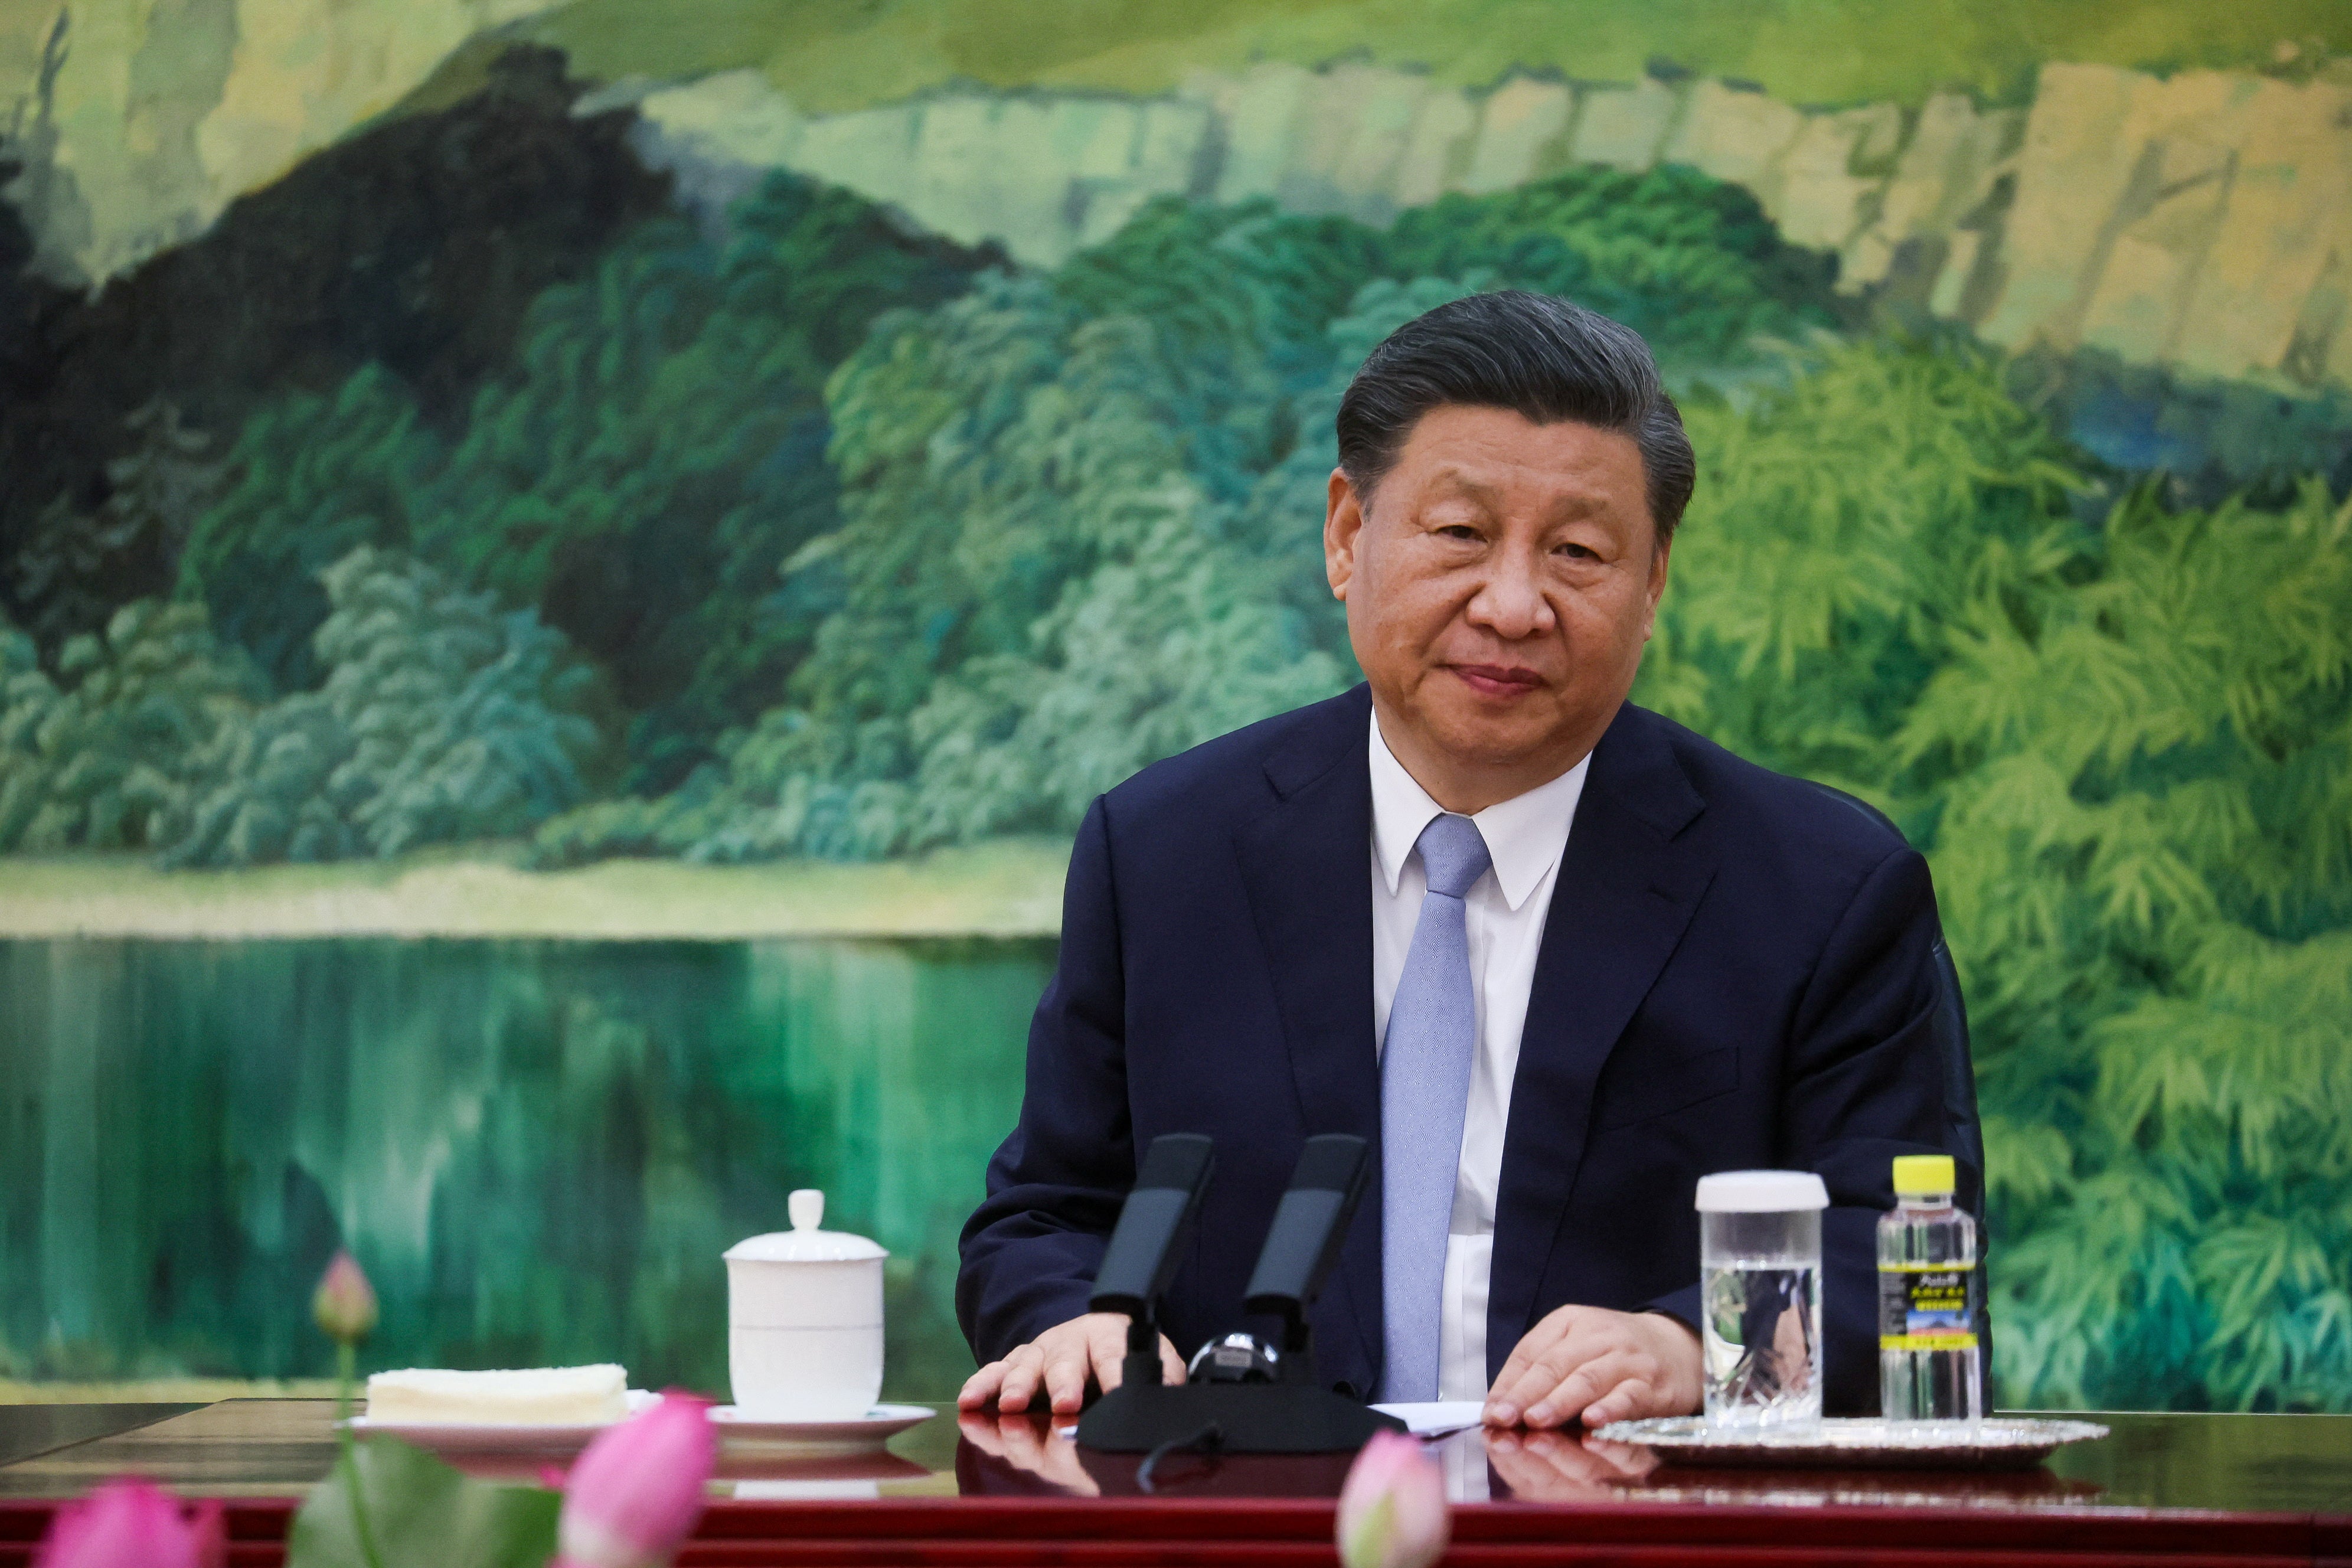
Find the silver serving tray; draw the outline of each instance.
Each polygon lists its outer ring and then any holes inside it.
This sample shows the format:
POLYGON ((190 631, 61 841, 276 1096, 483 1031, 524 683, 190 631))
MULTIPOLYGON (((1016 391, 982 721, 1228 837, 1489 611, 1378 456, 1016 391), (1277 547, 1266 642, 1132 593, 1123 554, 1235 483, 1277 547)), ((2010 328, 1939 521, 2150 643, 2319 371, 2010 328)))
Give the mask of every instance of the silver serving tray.
POLYGON ((1712 1430, 1699 1415, 1610 1423, 1593 1435, 1601 1440, 1644 1446, 1665 1462, 1704 1466, 1778 1468, 2020 1469, 2037 1465, 2060 1446, 2106 1437, 2109 1428, 2092 1422, 2000 1416, 1987 1417, 1972 1427, 1960 1423, 1908 1423, 1873 1418, 1824 1418, 1816 1426, 1712 1430))

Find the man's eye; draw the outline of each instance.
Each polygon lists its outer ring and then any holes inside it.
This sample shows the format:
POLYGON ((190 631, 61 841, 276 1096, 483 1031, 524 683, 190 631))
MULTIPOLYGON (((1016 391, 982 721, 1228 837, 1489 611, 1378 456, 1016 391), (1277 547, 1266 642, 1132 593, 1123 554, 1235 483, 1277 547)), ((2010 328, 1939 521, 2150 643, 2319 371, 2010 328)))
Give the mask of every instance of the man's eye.
POLYGON ((1556 552, 1573 560, 1583 561, 1596 561, 1600 558, 1595 551, 1581 543, 1568 542, 1556 546, 1556 552))
POLYGON ((1475 542, 1480 536, 1475 528, 1466 524, 1439 525, 1436 531, 1444 537, 1475 542))

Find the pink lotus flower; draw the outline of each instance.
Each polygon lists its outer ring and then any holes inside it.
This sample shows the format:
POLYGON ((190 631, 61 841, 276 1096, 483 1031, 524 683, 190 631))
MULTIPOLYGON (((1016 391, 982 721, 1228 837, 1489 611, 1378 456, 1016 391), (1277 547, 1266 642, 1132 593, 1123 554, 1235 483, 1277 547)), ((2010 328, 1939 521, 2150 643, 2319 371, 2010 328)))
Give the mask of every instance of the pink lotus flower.
POLYGON ((321 1279, 312 1301, 314 1319, 326 1334, 342 1344, 353 1344, 369 1335, 378 1321, 378 1300, 365 1275, 347 1250, 338 1250, 321 1279))
POLYGON ((1359 1455, 1349 1473, 1339 1501, 1336 1535, 1344 1568, 1427 1568, 1443 1554, 1450 1538, 1450 1510, 1440 1468, 1424 1454, 1418 1440, 1402 1434, 1386 1430, 1376 1435, 1359 1455))
POLYGON ((122 1479, 102 1485, 83 1500, 60 1507, 34 1561, 34 1568, 221 1568, 227 1559, 220 1501, 208 1500, 185 1518, 177 1499, 142 1479, 122 1479))
POLYGON ((705 1505, 707 1485, 715 1468, 718 1440, 707 1415, 709 1400, 671 1391, 656 1405, 598 1435, 570 1470, 559 1522, 557 1556, 551 1568, 653 1568, 667 1562, 697 1524, 705 1505))

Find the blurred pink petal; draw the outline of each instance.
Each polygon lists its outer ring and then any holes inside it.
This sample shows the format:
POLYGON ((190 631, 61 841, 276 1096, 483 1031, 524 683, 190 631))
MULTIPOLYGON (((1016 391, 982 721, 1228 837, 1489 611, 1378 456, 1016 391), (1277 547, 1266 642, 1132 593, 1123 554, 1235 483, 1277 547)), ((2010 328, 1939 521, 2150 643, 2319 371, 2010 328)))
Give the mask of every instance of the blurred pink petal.
POLYGON ((655 1406, 598 1435, 571 1468, 562 1510, 555 1568, 653 1568, 667 1562, 695 1527, 705 1506, 707 1486, 715 1469, 718 1439, 707 1415, 709 1400, 672 1391, 655 1406))
POLYGON ((1386 1430, 1375 1436, 1352 1465, 1339 1498, 1336 1527, 1337 1541, 1344 1568, 1427 1568, 1443 1554, 1450 1538, 1450 1511, 1439 1467, 1425 1455, 1418 1439, 1386 1430))
POLYGON ((106 1483, 83 1500, 60 1507, 34 1561, 34 1568, 217 1568, 226 1555, 219 1504, 214 1501, 198 1510, 194 1520, 184 1518, 179 1500, 144 1480, 126 1479, 106 1483))
POLYGON ((367 1337, 378 1321, 378 1302, 369 1280, 348 1251, 339 1249, 324 1272, 313 1299, 313 1313, 318 1325, 331 1339, 351 1344, 367 1337))

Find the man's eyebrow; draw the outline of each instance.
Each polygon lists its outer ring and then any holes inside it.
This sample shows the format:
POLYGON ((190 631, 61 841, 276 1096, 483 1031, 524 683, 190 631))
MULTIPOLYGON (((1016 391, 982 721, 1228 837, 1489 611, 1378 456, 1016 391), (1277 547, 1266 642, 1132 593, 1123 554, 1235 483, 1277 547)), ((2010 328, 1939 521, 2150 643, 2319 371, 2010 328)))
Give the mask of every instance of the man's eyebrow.
MULTIPOLYGON (((1429 489, 1475 500, 1490 512, 1496 510, 1501 488, 1457 464, 1448 463, 1433 470, 1429 489)), ((1605 493, 1573 490, 1553 497, 1544 510, 1543 526, 1552 527, 1610 510, 1612 499, 1605 493)))
POLYGON ((1431 478, 1431 488, 1448 488, 1456 492, 1491 504, 1497 495, 1497 487, 1478 478, 1470 471, 1455 464, 1449 463, 1435 469, 1431 478))

